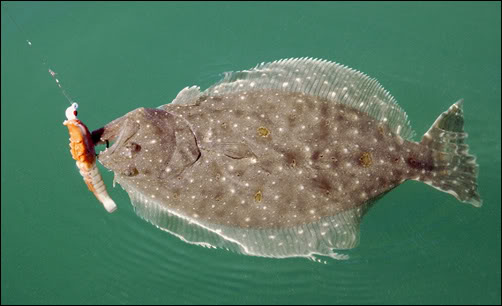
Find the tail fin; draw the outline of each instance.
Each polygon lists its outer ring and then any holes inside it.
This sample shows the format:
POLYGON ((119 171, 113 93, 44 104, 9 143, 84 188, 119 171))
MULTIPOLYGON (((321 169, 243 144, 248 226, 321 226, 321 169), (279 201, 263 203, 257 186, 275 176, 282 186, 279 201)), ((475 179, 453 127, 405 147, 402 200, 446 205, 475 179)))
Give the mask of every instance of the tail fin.
POLYGON ((435 188, 453 195, 459 200, 463 202, 469 203, 476 207, 482 206, 482 201, 477 190, 477 183, 478 165, 476 162, 476 158, 468 153, 469 146, 463 142, 467 137, 467 133, 464 132, 464 123, 462 106, 463 104, 463 98, 455 103, 445 112, 440 115, 429 130, 423 137, 421 143, 429 148, 433 151, 434 167, 438 170, 432 180, 427 183, 435 188))

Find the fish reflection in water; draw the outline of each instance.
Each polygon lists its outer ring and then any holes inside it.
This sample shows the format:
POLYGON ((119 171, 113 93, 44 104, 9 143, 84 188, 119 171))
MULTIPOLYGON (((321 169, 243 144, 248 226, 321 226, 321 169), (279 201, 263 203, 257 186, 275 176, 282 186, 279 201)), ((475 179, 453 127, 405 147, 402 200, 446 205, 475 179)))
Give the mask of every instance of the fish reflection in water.
POLYGON ((417 180, 454 196, 460 201, 479 207, 482 203, 477 190, 477 165, 473 156, 469 155, 463 128, 462 100, 457 102, 439 116, 419 142, 412 141, 414 133, 404 112, 389 93, 375 80, 357 71, 329 61, 301 58, 263 63, 250 70, 229 73, 218 83, 203 92, 197 86, 184 88, 172 102, 155 109, 139 108, 94 131, 90 136, 93 144, 114 143, 98 155, 99 162, 115 173, 115 180, 128 192, 136 212, 146 220, 190 243, 223 248, 250 255, 273 257, 283 257, 323 255, 338 258, 346 258, 334 250, 355 248, 359 240, 359 225, 366 210, 389 191, 407 180, 417 180))

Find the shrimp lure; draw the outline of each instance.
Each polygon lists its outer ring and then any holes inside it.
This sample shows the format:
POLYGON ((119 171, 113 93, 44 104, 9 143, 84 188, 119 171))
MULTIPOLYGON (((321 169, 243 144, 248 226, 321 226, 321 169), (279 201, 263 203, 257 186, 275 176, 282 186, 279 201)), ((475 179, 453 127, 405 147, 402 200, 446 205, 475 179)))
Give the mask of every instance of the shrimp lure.
POLYGON ((96 156, 93 142, 89 131, 85 124, 80 121, 77 117, 77 112, 78 104, 74 102, 65 112, 67 120, 62 123, 67 126, 69 130, 70 150, 72 157, 76 160, 76 164, 89 189, 103 205, 106 210, 110 213, 116 210, 117 207, 115 203, 108 194, 106 190, 106 187, 96 164, 96 156))

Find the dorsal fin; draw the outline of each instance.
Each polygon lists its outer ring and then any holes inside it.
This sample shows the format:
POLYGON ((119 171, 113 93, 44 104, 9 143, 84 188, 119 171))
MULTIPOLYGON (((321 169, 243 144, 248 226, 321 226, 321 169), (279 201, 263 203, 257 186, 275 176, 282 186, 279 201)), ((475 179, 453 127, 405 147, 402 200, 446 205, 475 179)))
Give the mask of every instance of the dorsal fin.
POLYGON ((190 87, 186 87, 180 91, 176 97, 172 102, 172 104, 179 104, 192 105, 196 104, 197 101, 201 95, 200 88, 199 86, 192 86, 190 87))
POLYGON ((289 92, 300 92, 308 95, 321 97, 333 102, 340 103, 353 107, 388 125, 393 132, 406 139, 411 139, 414 133, 410 125, 406 114, 398 105, 395 99, 374 79, 358 71, 331 61, 308 58, 290 58, 257 65, 254 69, 235 72, 227 72, 221 81, 204 92, 205 95, 222 95, 230 93, 260 89, 268 89, 281 90, 289 92))

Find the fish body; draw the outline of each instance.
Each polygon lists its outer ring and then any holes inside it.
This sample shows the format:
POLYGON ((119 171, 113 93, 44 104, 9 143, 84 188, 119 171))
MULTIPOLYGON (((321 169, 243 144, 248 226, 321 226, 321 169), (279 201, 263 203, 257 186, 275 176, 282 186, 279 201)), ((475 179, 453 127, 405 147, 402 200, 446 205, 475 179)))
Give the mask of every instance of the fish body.
POLYGON ((365 211, 390 190, 407 180, 421 181, 453 195, 461 201, 480 206, 481 200, 477 191, 477 165, 464 142, 462 101, 457 102, 441 115, 419 142, 412 141, 413 132, 404 112, 378 82, 355 70, 328 61, 308 59, 290 59, 259 65, 251 70, 229 73, 221 82, 202 92, 196 87, 188 87, 181 91, 173 102, 155 109, 138 108, 93 133, 97 143, 112 140, 113 145, 98 156, 105 167, 115 172, 115 179, 129 194, 137 213, 161 228, 174 234, 188 242, 209 246, 222 247, 250 255, 275 257, 310 256, 317 254, 339 257, 333 250, 353 248, 359 242, 359 224, 365 211))

